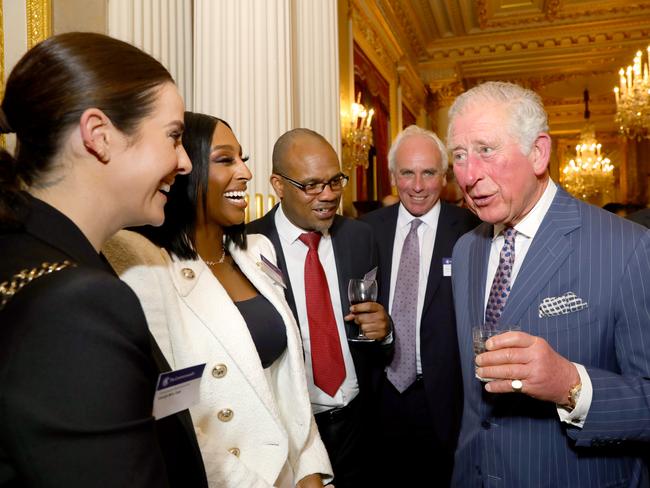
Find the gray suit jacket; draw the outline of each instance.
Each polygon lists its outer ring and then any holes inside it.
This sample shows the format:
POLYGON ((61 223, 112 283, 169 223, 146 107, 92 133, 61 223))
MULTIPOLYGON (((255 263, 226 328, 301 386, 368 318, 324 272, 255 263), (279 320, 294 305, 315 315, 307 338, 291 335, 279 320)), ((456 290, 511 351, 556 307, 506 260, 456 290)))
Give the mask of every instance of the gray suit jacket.
POLYGON ((650 231, 578 200, 559 189, 527 253, 501 318, 502 322, 521 325, 523 331, 542 337, 561 355, 585 366, 593 384, 593 399, 584 427, 579 430, 559 421, 555 405, 518 394, 494 395, 486 393, 474 375, 471 327, 483 321, 486 269, 493 230, 491 225, 483 224, 460 239, 454 249, 453 285, 465 396, 463 418, 454 474, 454 486, 552 487, 649 486, 648 468, 640 458, 650 447, 650 231), (539 317, 539 306, 544 298, 561 296, 571 291, 588 303, 588 308, 563 315, 539 317))

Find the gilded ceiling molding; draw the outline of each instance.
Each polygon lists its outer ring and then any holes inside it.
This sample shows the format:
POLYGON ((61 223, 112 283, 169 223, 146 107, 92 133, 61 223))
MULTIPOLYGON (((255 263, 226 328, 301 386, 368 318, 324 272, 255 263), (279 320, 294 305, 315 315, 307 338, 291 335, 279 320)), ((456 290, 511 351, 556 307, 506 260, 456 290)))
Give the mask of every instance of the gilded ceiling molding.
POLYGON ((458 39, 448 46, 433 47, 429 50, 432 60, 428 63, 438 63, 445 60, 474 59, 484 60, 486 55, 503 55, 524 56, 526 51, 543 48, 565 51, 571 48, 589 48, 611 44, 615 47, 620 47, 621 44, 636 44, 650 36, 650 24, 641 28, 636 24, 632 30, 630 25, 613 26, 607 31, 585 31, 575 30, 568 36, 566 28, 560 29, 556 33, 552 32, 543 33, 538 31, 535 38, 525 39, 516 39, 510 34, 473 36, 464 40, 465 46, 458 39))
POLYGON ((488 17, 487 0, 477 0, 477 11, 479 26, 482 30, 488 27, 488 17))
POLYGON ((525 15, 514 15, 506 17, 489 18, 489 14, 487 6, 488 0, 477 0, 477 10, 479 25, 482 29, 513 27, 522 27, 528 24, 536 24, 545 22, 571 21, 579 18, 584 19, 590 17, 600 17, 605 18, 615 16, 619 16, 623 17, 633 13, 650 10, 650 5, 646 4, 638 4, 626 5, 623 1, 620 5, 603 8, 571 9, 560 10, 560 0, 548 0, 545 10, 539 14, 525 15))
POLYGON ((545 16, 547 20, 552 21, 557 20, 560 4, 560 0, 547 0, 546 5, 546 9, 545 16))
POLYGON ((27 48, 30 49, 35 45, 44 40, 51 35, 51 0, 26 0, 27 41, 27 48))
POLYGON ((393 0, 389 2, 397 17, 397 19, 408 40, 412 52, 419 58, 426 57, 426 50, 425 46, 417 32, 413 23, 409 21, 408 10, 412 10, 412 6, 405 8, 402 0, 393 0))
POLYGON ((449 107, 457 97, 465 91, 465 89, 462 83, 458 81, 453 82, 436 87, 435 93, 437 97, 437 105, 440 107, 449 107))
POLYGON ((381 37, 371 26, 370 20, 360 12, 355 4, 352 9, 352 15, 353 27, 361 36, 365 42, 363 47, 371 47, 373 56, 381 67, 384 73, 393 73, 397 59, 392 59, 388 53, 388 49, 385 45, 381 37))

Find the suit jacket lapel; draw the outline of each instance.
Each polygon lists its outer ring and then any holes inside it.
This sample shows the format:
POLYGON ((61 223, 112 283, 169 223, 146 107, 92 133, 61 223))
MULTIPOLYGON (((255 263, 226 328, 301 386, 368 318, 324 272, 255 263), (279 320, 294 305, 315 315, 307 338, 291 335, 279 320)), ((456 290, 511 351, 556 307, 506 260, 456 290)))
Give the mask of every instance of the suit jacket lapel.
POLYGON ((174 285, 181 298, 201 322, 212 334, 216 341, 220 342, 240 369, 242 373, 254 386, 254 390, 269 410, 277 415, 277 410, 267 381, 258 358, 257 364, 250 358, 257 355, 256 349, 243 318, 225 290, 202 261, 175 261, 171 262, 174 269, 172 273, 174 285), (196 280, 184 280, 180 269, 189 267, 195 272, 196 280), (219 303, 218 310, 214 304, 219 303))
MULTIPOLYGON (((284 289, 275 284, 258 267, 256 260, 260 257, 254 254, 254 250, 243 251, 233 247, 230 251, 235 261, 246 276, 260 293, 271 303, 282 318, 286 331, 288 358, 290 367, 282 371, 290 376, 288 381, 294 384, 304 381, 304 359, 302 354, 292 354, 291 351, 302 351, 302 341, 297 326, 287 326, 295 321, 291 310, 287 308, 283 293, 284 289)), ((306 397, 295 398, 290 402, 285 403, 291 406, 291 414, 295 416, 302 412, 311 411, 306 397)), ((267 400, 271 404, 273 412, 280 418, 275 406, 280 402, 274 401, 273 397, 269 396, 267 400)), ((309 419, 300 419, 307 424, 309 419)), ((278 372, 279 377, 283 379, 282 374, 278 372)))
MULTIPOLYGON (((477 227, 478 239, 473 240, 470 247, 469 261, 468 265, 470 269, 469 274, 469 300, 470 316, 472 320, 472 325, 479 325, 484 322, 485 308, 485 290, 487 275, 487 264, 489 260, 489 255, 493 234, 493 226, 485 223, 477 227)), ((452 274, 454 264, 452 261, 452 274)))
POLYGON ((380 264, 379 276, 380 278, 380 301, 384 306, 387 312, 390 308, 390 288, 392 272, 392 260, 399 207, 399 203, 389 208, 388 212, 382 219, 382 225, 380 228, 381 235, 377 238, 377 244, 379 248, 380 256, 385 256, 385 259, 380 264))
POLYGON ((501 323, 507 323, 518 324, 525 311, 529 309, 531 303, 573 250, 570 245, 568 234, 581 226, 579 211, 576 202, 565 192, 559 188, 556 195, 533 240, 520 269, 501 317, 501 323))
POLYGON ((265 228, 263 232, 269 239, 272 243, 276 251, 277 265, 282 271, 286 289, 284 289, 285 297, 295 317, 298 317, 295 300, 290 281, 285 258, 280 239, 275 223, 275 214, 279 205, 279 202, 274 208, 265 215, 262 219, 265 228))
POLYGON ((422 316, 426 314, 428 308, 431 304, 442 277, 442 262, 443 258, 452 256, 444 256, 444 249, 453 249, 453 237, 455 234, 452 229, 456 222, 449 214, 446 205, 441 204, 441 208, 437 226, 436 234, 427 283, 423 307, 422 316))
MULTIPOLYGON (((336 263, 342 312, 344 317, 348 313, 350 306, 349 300, 347 292, 349 279, 354 278, 363 278, 363 276, 354 277, 350 275, 351 270, 354 269, 352 261, 353 253, 350 253, 349 246, 353 245, 345 234, 341 232, 337 232, 342 224, 342 218, 337 215, 329 231, 332 239, 332 245, 336 263)), ((346 321, 346 331, 349 325, 346 321)))

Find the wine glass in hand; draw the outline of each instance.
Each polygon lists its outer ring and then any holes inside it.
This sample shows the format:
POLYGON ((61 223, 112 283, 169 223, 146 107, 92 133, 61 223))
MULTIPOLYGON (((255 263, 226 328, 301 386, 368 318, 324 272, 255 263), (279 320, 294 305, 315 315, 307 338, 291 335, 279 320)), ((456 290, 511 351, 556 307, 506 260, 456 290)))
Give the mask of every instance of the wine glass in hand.
MULTIPOLYGON (((348 286, 348 297, 351 305, 366 302, 375 302, 377 299, 378 291, 377 280, 357 279, 350 279, 348 286)), ((365 336, 360 326, 357 335, 348 338, 348 340, 355 342, 371 342, 375 340, 365 336)))

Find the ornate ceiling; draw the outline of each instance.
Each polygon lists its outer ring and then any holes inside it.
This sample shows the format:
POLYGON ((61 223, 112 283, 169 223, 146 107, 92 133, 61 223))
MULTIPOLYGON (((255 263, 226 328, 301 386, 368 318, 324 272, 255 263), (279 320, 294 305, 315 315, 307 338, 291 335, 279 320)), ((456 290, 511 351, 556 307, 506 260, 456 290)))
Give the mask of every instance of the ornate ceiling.
POLYGON ((582 93, 585 88, 590 90, 592 119, 599 131, 615 132, 614 119, 615 106, 612 89, 618 82, 618 68, 631 64, 635 51, 650 44, 650 1, 606 0, 352 0, 353 21, 366 38, 370 36, 376 59, 383 60, 384 64, 396 63, 398 72, 405 73, 405 99, 412 104, 420 104, 428 87, 440 105, 444 105, 461 90, 485 80, 510 80, 529 86, 542 95, 550 115, 552 131, 556 133, 576 133, 583 119, 582 93))

